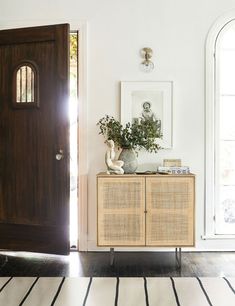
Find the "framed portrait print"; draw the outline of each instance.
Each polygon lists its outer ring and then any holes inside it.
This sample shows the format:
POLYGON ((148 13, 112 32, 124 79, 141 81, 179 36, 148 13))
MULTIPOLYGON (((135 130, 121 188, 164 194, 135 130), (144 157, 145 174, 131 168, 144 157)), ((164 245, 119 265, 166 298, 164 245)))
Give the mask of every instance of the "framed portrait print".
POLYGON ((172 99, 173 83, 170 81, 161 82, 155 81, 157 82, 121 82, 121 123, 124 124, 128 122, 133 122, 140 119, 148 120, 150 119, 155 121, 157 125, 163 136, 159 142, 162 148, 172 148, 172 99))

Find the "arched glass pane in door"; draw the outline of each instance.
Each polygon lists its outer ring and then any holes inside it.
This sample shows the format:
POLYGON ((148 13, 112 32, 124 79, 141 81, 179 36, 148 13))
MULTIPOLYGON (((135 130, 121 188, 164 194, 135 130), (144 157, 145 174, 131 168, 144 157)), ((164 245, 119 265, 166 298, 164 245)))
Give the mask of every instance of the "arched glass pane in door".
POLYGON ((215 48, 215 66, 216 70, 215 77, 215 124, 215 211, 216 219, 215 234, 235 234, 235 20, 228 23, 222 28, 217 37, 215 48))
POLYGON ((31 62, 20 62, 16 67, 13 74, 13 107, 18 109, 31 108, 39 108, 39 72, 36 63, 31 62))
POLYGON ((30 103, 35 101, 34 90, 35 83, 34 85, 35 74, 33 70, 30 66, 25 65, 18 68, 17 72, 16 81, 16 89, 17 95, 16 102, 19 103, 23 103, 25 102, 30 103))

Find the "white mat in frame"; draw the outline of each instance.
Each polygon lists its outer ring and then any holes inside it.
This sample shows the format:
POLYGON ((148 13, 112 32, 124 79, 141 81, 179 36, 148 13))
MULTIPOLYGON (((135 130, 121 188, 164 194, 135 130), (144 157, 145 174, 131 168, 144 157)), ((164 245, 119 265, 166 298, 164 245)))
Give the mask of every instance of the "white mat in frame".
POLYGON ((0 277, 0 305, 5 306, 48 306, 52 305, 61 306, 112 306, 110 305, 119 306, 184 306, 235 306, 235 278, 170 278, 160 278, 155 277, 139 278, 126 277, 120 278, 101 278, 87 278, 83 277, 77 278, 43 277, 38 278, 28 277, 0 277))

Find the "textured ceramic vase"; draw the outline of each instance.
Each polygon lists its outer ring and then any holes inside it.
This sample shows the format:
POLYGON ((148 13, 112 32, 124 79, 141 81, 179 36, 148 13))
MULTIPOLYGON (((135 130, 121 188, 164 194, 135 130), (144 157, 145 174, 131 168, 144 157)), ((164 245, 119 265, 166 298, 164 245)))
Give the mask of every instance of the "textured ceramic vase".
POLYGON ((124 162, 124 166, 122 167, 124 171, 124 173, 135 173, 136 170, 138 166, 138 163, 136 155, 133 149, 129 149, 123 148, 121 154, 120 152, 119 160, 122 160, 124 162))

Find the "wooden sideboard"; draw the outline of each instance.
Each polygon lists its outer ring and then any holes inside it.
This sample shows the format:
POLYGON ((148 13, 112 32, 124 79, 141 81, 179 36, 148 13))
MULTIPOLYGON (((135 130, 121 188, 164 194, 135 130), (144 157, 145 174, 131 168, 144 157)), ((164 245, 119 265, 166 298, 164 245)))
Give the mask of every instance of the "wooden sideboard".
POLYGON ((108 175, 104 173, 97 174, 97 192, 98 214, 97 223, 98 227, 97 236, 97 242, 98 246, 106 246, 112 248, 121 246, 172 247, 189 247, 194 246, 195 242, 195 175, 191 174, 185 175, 162 175, 158 174, 152 175, 108 175))

